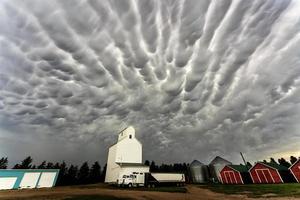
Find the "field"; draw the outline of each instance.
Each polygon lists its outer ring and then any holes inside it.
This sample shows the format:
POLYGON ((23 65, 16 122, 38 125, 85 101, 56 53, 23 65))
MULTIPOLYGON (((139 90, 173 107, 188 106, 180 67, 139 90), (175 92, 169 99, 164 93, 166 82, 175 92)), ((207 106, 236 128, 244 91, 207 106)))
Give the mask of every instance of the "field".
POLYGON ((249 197, 257 198, 258 197, 296 197, 300 198, 300 184, 296 183, 292 183, 288 184, 260 184, 238 185, 203 185, 199 187, 204 188, 205 188, 215 192, 226 194, 244 194, 248 196, 249 197))
POLYGON ((64 187, 60 187, 45 189, 36 189, 14 190, 0 191, 0 200, 10 200, 14 199, 19 200, 134 200, 132 199, 141 200, 238 200, 242 199, 245 200, 256 199, 281 200, 300 199, 300 184, 289 184, 267 185, 188 185, 184 187, 175 187, 149 188, 119 188, 110 186, 103 184, 95 184, 93 185, 74 186, 64 187))

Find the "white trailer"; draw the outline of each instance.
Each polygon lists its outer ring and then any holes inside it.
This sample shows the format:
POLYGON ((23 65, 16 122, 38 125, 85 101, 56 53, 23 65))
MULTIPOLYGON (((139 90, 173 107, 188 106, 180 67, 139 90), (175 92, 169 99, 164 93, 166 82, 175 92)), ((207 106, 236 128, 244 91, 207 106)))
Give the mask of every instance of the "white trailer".
POLYGON ((123 176, 119 178, 117 182, 118 186, 124 186, 133 187, 144 186, 149 187, 164 186, 168 185, 183 186, 185 182, 185 175, 181 173, 135 173, 131 174, 123 174, 123 176))

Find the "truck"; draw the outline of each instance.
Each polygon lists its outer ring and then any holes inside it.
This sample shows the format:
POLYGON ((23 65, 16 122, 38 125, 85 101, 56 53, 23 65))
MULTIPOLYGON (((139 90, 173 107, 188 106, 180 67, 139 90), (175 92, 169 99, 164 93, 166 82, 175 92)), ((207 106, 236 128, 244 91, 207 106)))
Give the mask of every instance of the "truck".
POLYGON ((140 187, 142 186, 147 187, 168 186, 172 185, 175 186, 183 186, 185 182, 185 175, 182 173, 149 173, 151 172, 143 173, 137 173, 133 172, 132 174, 125 174, 120 177, 117 181, 117 185, 121 187, 140 187))

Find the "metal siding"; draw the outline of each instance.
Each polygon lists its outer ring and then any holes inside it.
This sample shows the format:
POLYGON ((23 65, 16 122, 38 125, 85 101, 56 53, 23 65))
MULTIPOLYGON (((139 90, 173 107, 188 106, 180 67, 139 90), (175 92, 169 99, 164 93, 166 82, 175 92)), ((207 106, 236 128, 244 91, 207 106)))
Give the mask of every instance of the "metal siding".
POLYGON ((208 181, 208 166, 203 164, 200 162, 195 160, 195 161, 192 162, 189 168, 190 174, 191 174, 191 178, 193 183, 204 183, 208 181))
POLYGON ((0 177, 16 177, 17 179, 13 187, 13 189, 18 189, 19 187, 19 185, 23 177, 24 173, 25 172, 20 171, 10 170, 0 170, 0 177))
POLYGON ((17 180, 17 177, 0 177, 0 190, 5 189, 13 189, 15 184, 17 180))
MULTIPOLYGON (((13 189, 19 189, 25 173, 37 173, 41 174, 41 172, 51 172, 56 173, 56 178, 53 184, 54 185, 56 181, 59 171, 59 169, 0 169, 0 178, 3 177, 9 177, 16 178, 15 185, 14 183, 13 189)), ((36 187, 38 182, 36 182, 36 184, 31 188, 35 188, 36 187)), ((37 180, 39 179, 40 175, 39 175, 37 180)))
POLYGON ((36 187, 38 188, 47 187, 52 187, 55 180, 56 174, 58 173, 52 172, 43 172, 43 174, 42 172, 38 181, 38 183, 36 187))
POLYGON ((19 187, 22 188, 35 188, 37 184, 40 174, 40 172, 25 172, 24 176, 23 177, 19 187))
POLYGON ((53 183, 52 187, 54 187, 56 184, 59 174, 59 172, 57 172, 54 180, 53 183))

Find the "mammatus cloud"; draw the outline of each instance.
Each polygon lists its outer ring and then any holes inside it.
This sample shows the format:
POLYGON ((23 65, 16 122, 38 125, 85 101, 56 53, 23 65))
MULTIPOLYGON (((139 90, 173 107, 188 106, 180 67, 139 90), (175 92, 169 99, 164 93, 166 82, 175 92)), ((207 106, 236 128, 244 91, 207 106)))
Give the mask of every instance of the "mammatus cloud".
POLYGON ((20 159, 29 153, 39 160, 47 159, 72 161, 93 160, 106 161, 106 148, 114 142, 118 131, 128 125, 134 125, 144 146, 144 158, 167 162, 189 161, 196 159, 206 162, 216 155, 222 155, 234 161, 239 161, 238 152, 243 151, 250 160, 262 159, 283 152, 299 152, 300 136, 299 128, 300 78, 300 2, 287 0, 247 1, 229 0, 221 1, 207 0, 163 1, 145 0, 99 1, 95 0, 77 1, 17 1, 5 0, 0 3, 0 145, 0 152, 14 160, 20 159))

